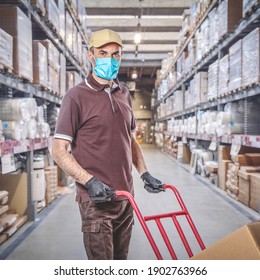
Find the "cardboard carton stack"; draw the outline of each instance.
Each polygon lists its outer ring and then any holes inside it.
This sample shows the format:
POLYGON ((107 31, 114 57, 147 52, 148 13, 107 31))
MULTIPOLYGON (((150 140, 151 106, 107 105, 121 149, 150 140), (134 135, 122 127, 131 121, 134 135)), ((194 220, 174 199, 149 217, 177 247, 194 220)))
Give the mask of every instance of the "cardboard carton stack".
POLYGON ((48 59, 47 50, 45 46, 39 41, 34 40, 33 43, 33 83, 37 85, 39 85, 45 88, 48 88, 48 62, 47 64, 48 59))
POLYGON ((51 203, 55 198, 56 200, 57 195, 58 177, 58 173, 57 166, 47 166, 49 167, 45 167, 45 171, 46 187, 46 203, 47 205, 51 203))
POLYGON ((219 146, 218 153, 218 184, 221 189, 226 190, 227 173, 228 169, 228 165, 233 162, 232 161, 231 159, 230 152, 231 146, 230 145, 226 146, 219 146))
POLYGON ((16 6, 0 6, 0 28, 2 29, 13 37, 13 63, 14 73, 20 77, 32 82, 33 78, 32 68, 32 24, 30 19, 25 15, 21 9, 16 6))

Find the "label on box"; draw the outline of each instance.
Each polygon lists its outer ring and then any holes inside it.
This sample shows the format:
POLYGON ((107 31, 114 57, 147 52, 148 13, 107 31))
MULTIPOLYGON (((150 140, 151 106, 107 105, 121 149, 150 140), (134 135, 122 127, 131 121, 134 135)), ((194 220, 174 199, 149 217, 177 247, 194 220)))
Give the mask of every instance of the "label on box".
POLYGON ((231 147, 230 155, 233 156, 237 156, 241 148, 241 145, 236 144, 232 144, 231 147))
POLYGON ((2 174, 4 174, 9 173, 15 171, 15 166, 14 155, 8 154, 5 155, 1 157, 2 167, 2 174))
POLYGON ((183 136, 185 137, 182 137, 182 143, 187 144, 188 142, 187 141, 187 137, 183 136))
POLYGON ((209 147, 209 150, 214 151, 218 150, 217 149, 217 142, 213 141, 212 141, 209 147))

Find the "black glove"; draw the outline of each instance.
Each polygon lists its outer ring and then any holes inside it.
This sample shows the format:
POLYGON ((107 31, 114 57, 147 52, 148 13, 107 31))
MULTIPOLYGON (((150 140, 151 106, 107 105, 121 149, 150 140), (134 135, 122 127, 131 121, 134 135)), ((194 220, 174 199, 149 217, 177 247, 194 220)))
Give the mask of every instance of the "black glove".
POLYGON ((141 175, 141 178, 145 184, 144 187, 148 192, 153 193, 157 193, 161 191, 165 191, 165 189, 163 187, 164 184, 159 180, 153 177, 149 172, 146 172, 141 175))
POLYGON ((85 188, 88 192, 88 194, 91 200, 92 201, 96 203, 109 201, 115 196, 115 192, 112 190, 105 184, 100 181, 95 177, 92 177, 84 186, 85 188))

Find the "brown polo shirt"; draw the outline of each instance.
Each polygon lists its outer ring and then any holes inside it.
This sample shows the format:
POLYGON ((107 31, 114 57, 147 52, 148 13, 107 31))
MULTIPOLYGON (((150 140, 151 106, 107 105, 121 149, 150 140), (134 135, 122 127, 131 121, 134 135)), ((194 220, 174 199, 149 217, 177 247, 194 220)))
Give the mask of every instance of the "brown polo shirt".
MULTIPOLYGON (((133 113, 130 95, 128 89, 115 80, 112 89, 99 83, 93 79, 92 75, 88 75, 85 81, 82 82, 69 90, 63 98, 59 114, 54 137, 71 141, 71 150, 74 157, 81 166, 91 174, 114 190, 126 190, 133 194, 132 163, 131 140, 131 133, 135 130, 136 125, 133 113)), ((89 200, 86 190, 78 183, 76 200, 80 202, 85 202, 89 200)))

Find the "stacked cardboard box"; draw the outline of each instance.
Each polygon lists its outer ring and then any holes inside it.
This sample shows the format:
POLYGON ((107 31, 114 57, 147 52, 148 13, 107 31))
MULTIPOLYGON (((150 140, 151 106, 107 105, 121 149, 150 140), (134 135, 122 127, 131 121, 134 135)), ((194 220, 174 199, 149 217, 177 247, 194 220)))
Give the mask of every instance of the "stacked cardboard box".
POLYGON ((231 145, 225 146, 220 145, 218 151, 218 183, 220 188, 224 190, 226 190, 226 185, 228 168, 228 164, 232 163, 230 153, 231 145))
POLYGON ((60 90, 59 88, 60 86, 59 78, 60 72, 59 74, 60 68, 60 55, 58 50, 55 46, 49 39, 40 41, 46 48, 47 49, 47 53, 48 59, 47 58, 48 64, 48 87, 52 92, 57 93, 59 94, 60 90))
POLYGON ((219 39, 220 39, 227 34, 227 33, 232 31, 242 18, 242 0, 225 0, 219 4, 218 13, 219 17, 218 20, 220 24, 218 24, 218 35, 219 39))
POLYGON ((191 153, 190 148, 186 145, 188 144, 186 144, 181 141, 179 141, 178 144, 178 155, 177 157, 179 162, 183 163, 184 164, 190 164, 191 157, 191 153))
POLYGON ((58 177, 58 173, 57 166, 47 166, 49 167, 45 167, 45 171, 46 187, 46 203, 47 205, 51 203, 57 196, 58 177))
POLYGON ((250 183, 251 179, 251 175, 255 174, 257 171, 259 174, 260 170, 260 167, 248 166, 244 166, 246 167, 241 167, 238 173, 239 179, 239 191, 238 200, 244 204, 248 206, 249 206, 250 203, 251 191, 250 183))
POLYGON ((13 63, 14 73, 20 77, 26 79, 31 82, 33 81, 32 66, 32 25, 30 19, 23 13, 21 9, 16 6, 0 6, 0 27, 6 32, 10 34, 13 38, 13 63))
POLYGON ((251 175, 250 182, 250 200, 249 204, 250 208, 251 208, 257 211, 258 212, 260 212, 260 174, 258 173, 254 173, 251 175))
POLYGON ((48 59, 47 50, 45 46, 39 41, 33 41, 33 83, 37 85, 40 85, 46 88, 48 88, 48 62, 47 64, 48 59))
POLYGON ((46 18, 46 19, 50 25, 53 27, 58 34, 60 30, 59 9, 55 1, 56 0, 45 0, 46 18))

